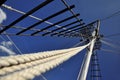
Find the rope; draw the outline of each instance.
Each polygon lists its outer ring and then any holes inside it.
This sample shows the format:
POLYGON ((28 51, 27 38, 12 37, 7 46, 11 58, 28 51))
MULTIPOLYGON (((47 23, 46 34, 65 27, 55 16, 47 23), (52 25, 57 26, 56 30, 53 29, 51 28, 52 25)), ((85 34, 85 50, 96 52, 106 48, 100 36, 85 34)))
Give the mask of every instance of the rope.
MULTIPOLYGON (((3 50, 6 52, 6 50, 8 54, 9 52, 9 55, 13 55, 17 54, 11 51, 5 47, 4 46, 0 46, 2 49, 3 50)), ((7 34, 6 36, 13 44, 20 54, 22 54, 22 52, 20 50, 12 40, 7 34)), ((41 73, 41 77, 45 80, 48 80, 42 75, 41 73)), ((2 40, 7 41, 1 36, 0 36, 2 40)), ((6 33, 5 31, 4 33, 6 33)))
POLYGON ((69 8, 69 10, 75 17, 80 23, 81 25, 82 23, 79 18, 75 15, 75 12, 71 9, 69 7, 69 6, 65 0, 61 0, 66 7, 69 8))
MULTIPOLYGON (((15 52, 14 52, 8 48, 2 45, 0 45, 0 50, 9 54, 10 55, 15 55, 15 52)), ((5 38, 0 35, 0 38, 4 41, 6 42, 5 38)))
POLYGON ((44 74, 39 75, 45 80, 46 80, 48 79, 44 76, 42 75, 44 74))
POLYGON ((105 37, 109 38, 107 37, 113 37, 120 36, 120 33, 116 33, 114 34, 113 34, 105 36, 105 37))
POLYGON ((81 44, 85 43, 85 40, 81 41, 74 45, 73 47, 77 47, 81 44))
POLYGON ((26 54, 12 56, 6 57, 1 57, 0 60, 0 67, 7 67, 7 66, 20 64, 27 63, 28 62, 37 60, 49 57, 61 54, 69 52, 78 48, 71 48, 69 49, 57 50, 53 51, 49 51, 36 53, 26 54), (7 63, 9 63, 10 64, 5 64, 7 63), (14 62, 13 63, 13 61, 14 61, 14 62), (5 62, 6 62, 6 63, 5 63, 5 62))
MULTIPOLYGON (((57 58, 52 61, 47 62, 45 64, 42 64, 42 65, 37 65, 38 66, 32 67, 32 68, 29 68, 24 71, 16 72, 16 73, 14 73, 13 75, 7 76, 8 79, 11 78, 11 76, 13 76, 13 77, 17 76, 18 79, 17 80, 19 79, 19 76, 21 77, 22 76, 25 77, 26 79, 32 79, 35 75, 38 75, 38 72, 35 71, 36 70, 35 68, 39 69, 37 71, 41 71, 39 72, 40 75, 41 73, 46 72, 47 70, 50 70, 52 68, 56 67, 57 65, 70 58, 70 55, 72 56, 71 54, 67 54, 66 56, 65 55, 61 56, 61 58, 57 58), (66 56, 68 56, 66 57, 66 56), (55 60, 55 61, 54 61, 55 60)), ((6 80, 6 77, 5 80, 6 80)))
POLYGON ((6 41, 2 36, 1 34, 0 37, 3 41, 6 41))
POLYGON ((120 55, 120 53, 116 51, 107 49, 103 49, 103 47, 101 50, 106 52, 113 53, 120 55))
POLYGON ((112 39, 108 38, 102 38, 102 40, 104 40, 108 42, 116 45, 120 45, 120 42, 116 41, 118 40, 114 41, 112 39))
MULTIPOLYGON (((6 36, 13 44, 20 54, 22 54, 21 50, 20 50, 11 38, 7 35, 6 36)), ((6 33, 5 31, 4 33, 6 33)))
POLYGON ((18 55, 10 57, 2 57, 0 58, 1 62, 0 60, 0 65, 2 65, 0 70, 0 80, 25 80, 32 79, 36 76, 40 75, 40 74, 45 72, 57 66, 70 58, 75 55, 80 51, 87 47, 90 44, 87 44, 87 45, 79 47, 67 49, 61 50, 51 51, 40 53, 28 54, 18 55), (24 60, 23 58, 24 56, 24 60), (18 60, 19 58, 19 62, 18 60), (58 54, 60 55, 57 55, 58 54), (51 56, 52 55, 54 56, 51 56), (1 63, 2 62, 4 63, 1 63))
POLYGON ((15 53, 4 46, 0 45, 0 50, 5 52, 9 54, 10 55, 15 55, 15 53))
POLYGON ((110 47, 117 49, 119 52, 120 50, 120 46, 114 44, 104 40, 101 40, 101 42, 109 46, 110 47))
POLYGON ((118 11, 102 19, 99 20, 104 21, 111 18, 115 16, 119 16, 120 15, 120 11, 118 11))
MULTIPOLYGON (((12 39, 7 35, 6 36, 11 43, 12 41, 12 43, 18 51, 21 55, 22 53, 18 47, 16 45, 12 39)), ((4 31, 3 33, 7 34, 8 33, 4 31)), ((3 29, 2 26, 1 29, 3 29)), ((1 35, 1 37, 2 37, 2 36, 1 35)))

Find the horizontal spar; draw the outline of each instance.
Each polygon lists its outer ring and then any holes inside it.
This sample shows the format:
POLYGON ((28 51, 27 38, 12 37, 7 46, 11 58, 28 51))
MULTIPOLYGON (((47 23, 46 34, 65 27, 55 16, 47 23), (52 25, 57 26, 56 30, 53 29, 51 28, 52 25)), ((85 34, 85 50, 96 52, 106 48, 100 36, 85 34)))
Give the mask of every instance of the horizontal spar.
MULTIPOLYGON (((59 15, 60 14, 64 13, 64 12, 68 11, 68 8, 66 8, 58 12, 53 14, 54 15, 51 15, 48 17, 44 19, 43 20, 36 23, 21 31, 16 34, 17 35, 18 35, 34 27, 38 25, 39 25, 45 21, 50 19, 54 17, 59 15)), ((40 32, 37 32, 39 31, 35 32, 31 35, 34 35, 40 32)), ((74 8, 76 6, 73 5, 71 6, 70 7, 70 8, 74 8)))
POLYGON ((40 4, 36 7, 29 11, 25 14, 10 24, 0 31, 0 34, 6 30, 10 28, 14 25, 22 20, 31 14, 43 7, 49 3, 53 1, 54 0, 46 0, 46 1, 40 4))
POLYGON ((84 25, 84 23, 80 24, 79 24, 69 28, 65 30, 60 31, 57 33, 51 34, 51 36, 59 34, 57 35, 63 35, 60 33, 65 33, 63 32, 68 31, 74 28, 84 25))
MULTIPOLYGON (((70 17, 69 17, 58 22, 52 25, 42 29, 41 31, 43 31, 57 24, 59 24, 69 20, 75 17, 74 15, 70 17)), ((42 34, 42 36, 44 36, 50 33, 51 32, 42 34)), ((76 16, 79 16, 79 14, 76 14, 76 16)))

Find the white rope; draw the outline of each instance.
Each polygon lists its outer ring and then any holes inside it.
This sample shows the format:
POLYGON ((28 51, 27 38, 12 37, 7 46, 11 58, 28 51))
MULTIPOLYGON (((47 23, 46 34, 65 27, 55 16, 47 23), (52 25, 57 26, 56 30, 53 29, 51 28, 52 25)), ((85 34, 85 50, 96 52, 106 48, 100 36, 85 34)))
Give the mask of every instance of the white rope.
POLYGON ((45 80, 47 80, 47 78, 41 74, 40 76, 45 80))
MULTIPOLYGON (((45 72, 51 69, 52 68, 56 67, 56 66, 66 60, 70 57, 70 54, 66 55, 66 56, 64 55, 60 58, 55 59, 55 61, 53 60, 54 61, 50 61, 44 64, 35 66, 35 67, 29 68, 25 70, 23 70, 19 72, 14 73, 12 76, 11 75, 6 77, 11 77, 9 78, 8 78, 9 80, 13 75, 13 77, 17 76, 18 80, 20 75, 20 77, 25 77, 25 79, 30 79, 34 78, 34 76, 38 75, 38 73, 40 74, 45 72), (36 71, 36 68, 39 70, 36 71), (67 55, 69 57, 66 57, 67 55), (41 72, 36 72, 39 71, 41 72)), ((5 78, 5 80, 6 80, 6 79, 5 78)))
POLYGON ((15 53, 4 46, 0 45, 0 50, 9 54, 10 55, 15 55, 15 53))
POLYGON ((30 62, 25 64, 15 65, 11 67, 6 67, 1 69, 1 73, 2 72, 0 75, 4 75, 12 72, 21 70, 26 69, 33 66, 40 64, 42 64, 51 60, 52 60, 57 58, 62 55, 59 55, 59 56, 55 56, 48 58, 42 59, 35 61, 30 62), (4 70, 5 73, 3 73, 4 70))
POLYGON ((6 57, 0 57, 0 67, 6 67, 10 65, 15 65, 15 62, 17 64, 21 64, 31 61, 41 59, 48 57, 57 55, 62 53, 66 53, 73 50, 78 49, 76 48, 72 48, 68 49, 58 50, 53 51, 49 51, 36 53, 27 54, 19 55, 12 56, 6 57), (14 59, 14 64, 13 62, 14 59), (12 60, 12 61, 11 62, 11 60, 12 60), (6 63, 5 64, 5 62, 6 62, 6 63), (7 63, 9 64, 6 64, 7 63))
MULTIPOLYGON (((75 55, 80 51, 87 47, 89 44, 87 45, 75 48, 70 49, 66 49, 64 50, 69 50, 69 52, 65 53, 67 52, 63 53, 65 54, 59 53, 61 55, 56 55, 49 58, 50 57, 46 58, 43 59, 39 60, 38 60, 25 64, 20 64, 20 65, 16 67, 14 66, 11 68, 7 69, 8 67, 3 68, 5 69, 0 70, 0 73, 2 73, 6 74, 6 72, 12 72, 14 73, 12 73, 7 75, 0 78, 0 80, 12 80, 10 79, 15 80, 25 80, 32 79, 36 76, 40 75, 40 74, 45 72, 57 66, 70 58, 75 55), (18 71, 14 72, 13 71, 16 69, 20 71, 18 71), (42 64, 40 63, 43 62, 42 64), (23 70, 20 70, 21 69, 23 70)), ((57 50, 58 52, 61 50, 57 50)), ((62 49, 61 51, 63 51, 62 49)), ((52 52, 54 52, 53 50, 52 52)), ((21 54, 20 56, 22 56, 21 54)))
POLYGON ((101 50, 109 53, 112 53, 120 55, 119 51, 106 49, 101 48, 101 50))
MULTIPOLYGON (((13 40, 7 35, 6 36, 12 43, 18 51, 21 55, 22 54, 21 50, 17 47, 13 40)), ((5 31, 4 33, 6 33, 5 31)))
MULTIPOLYGON (((0 8, 0 29, 1 27, 2 29, 1 24, 6 18, 7 17, 4 11, 0 8)), ((9 54, 10 55, 14 55, 15 53, 4 46, 0 45, 0 50, 5 52, 9 54)), ((7 41, 1 36, 0 34, 0 38, 4 41, 7 41)))
POLYGON ((85 43, 85 40, 81 41, 74 45, 73 47, 77 47, 81 44, 85 43))
MULTIPOLYGON (((49 61, 57 58, 62 55, 65 55, 63 54, 55 56, 42 59, 30 62, 24 64, 16 65, 15 65, 11 67, 6 67, 1 69, 1 71, 5 71, 7 73, 3 74, 0 74, 0 75, 4 75, 9 73, 12 72, 19 70, 25 69, 39 64, 42 64, 49 61), (17 67, 17 68, 16 69, 16 67, 17 67)), ((11 62, 17 64, 13 61, 15 60, 10 60, 14 62, 11 62)), ((9 59, 8 61, 10 61, 9 59)))
MULTIPOLYGON (((34 63, 35 65, 35 62, 34 63)), ((33 68, 33 67, 32 66, 32 68, 33 68)), ((29 68, 29 70, 30 70, 30 69, 29 68)))
MULTIPOLYGON (((0 45, 0 51, 8 53, 10 55, 15 55, 15 52, 14 52, 8 48, 2 45, 0 45)), ((3 41, 7 42, 5 38, 0 35, 0 37, 3 41)), ((0 25, 0 27, 1 27, 1 26, 0 25)))
POLYGON ((109 46, 110 47, 120 50, 120 46, 112 43, 105 40, 101 40, 101 42, 109 46))
MULTIPOLYGON (((4 39, 4 36, 3 38, 1 34, 0 37, 3 41, 7 41, 4 39)), ((0 27, 1 27, 1 26, 0 25, 0 27)))
MULTIPOLYGON (((13 42, 12 43, 18 51, 21 55, 22 53, 18 47, 16 45, 12 39, 7 35, 5 36, 7 37, 9 41, 13 42)), ((3 33, 7 34, 6 33, 5 30, 3 33)), ((2 26, 1 29, 3 29, 2 26)), ((1 37, 2 37, 2 36, 1 35, 1 37)))

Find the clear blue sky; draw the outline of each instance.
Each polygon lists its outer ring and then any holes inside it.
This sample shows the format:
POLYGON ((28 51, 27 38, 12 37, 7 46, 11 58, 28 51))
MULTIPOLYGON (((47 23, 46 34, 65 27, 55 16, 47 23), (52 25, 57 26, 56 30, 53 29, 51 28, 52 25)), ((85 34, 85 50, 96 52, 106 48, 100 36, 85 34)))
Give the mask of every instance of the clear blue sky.
MULTIPOLYGON (((85 23, 87 24, 98 19, 102 19, 120 10, 120 0, 65 0, 67 1, 69 5, 75 4, 77 6, 73 9, 76 13, 80 13, 80 17, 78 18, 82 18, 85 23)), ((10 36, 23 53, 30 53, 43 51, 50 50, 67 48, 71 47, 77 43, 79 42, 79 38, 70 38, 56 37, 52 37, 46 36, 48 37, 30 37, 22 36, 24 37, 14 36, 10 36)), ((49 80, 76 80, 83 57, 85 53, 85 51, 83 51, 83 52, 70 59, 70 60, 64 63, 58 67, 44 74, 43 75, 49 80)), ((101 70, 102 72, 103 80, 119 80, 120 78, 120 55, 118 54, 106 52, 100 50, 98 52, 100 63, 101 70)), ((103 21, 101 21, 100 32, 102 34, 105 36, 113 34, 118 33, 120 32, 120 15, 116 16, 115 16, 103 21)), ((8 0, 5 4, 12 6, 12 7, 25 12, 29 11, 31 9, 39 4, 45 0, 8 0)), ((33 15, 43 19, 48 16, 55 12, 56 12, 66 7, 59 1, 61 0, 55 0, 47 6, 34 13, 33 15)), ((11 22, 15 20, 22 15, 17 13, 16 13, 3 8, 2 8, 6 13, 7 14, 7 18, 5 22, 2 24, 7 25, 11 23, 11 22)), ((27 17, 22 21, 16 24, 16 26, 19 26, 26 27, 38 21, 28 17, 27 17)), ((49 21, 54 23, 67 17, 71 15, 72 14, 68 12, 66 13, 61 15, 49 20, 49 21)), ((112 37, 108 37, 108 40, 112 40, 110 42, 119 46, 120 46, 120 44, 116 43, 120 41, 120 36, 114 36, 112 37)), ((115 51, 119 53, 118 51, 113 49, 108 46, 105 46, 103 43, 102 48, 115 51)), ((45 27, 49 25, 44 23, 43 23, 40 25, 35 27, 40 29, 45 27)), ((11 30, 11 29, 6 32, 16 32, 20 30, 11 30)), ((41 77, 38 77, 33 80, 42 80, 41 77)), ((60 24, 61 25, 67 24, 69 22, 64 23, 60 24)), ((32 33, 28 31, 24 33, 32 33)), ((75 19, 69 21, 73 22, 75 19)), ((18 53, 14 48, 12 49, 15 50, 16 53, 18 53)), ((53 28, 49 29, 52 30, 52 29, 53 28)), ((119 51, 120 49, 120 48, 118 49, 119 51)))

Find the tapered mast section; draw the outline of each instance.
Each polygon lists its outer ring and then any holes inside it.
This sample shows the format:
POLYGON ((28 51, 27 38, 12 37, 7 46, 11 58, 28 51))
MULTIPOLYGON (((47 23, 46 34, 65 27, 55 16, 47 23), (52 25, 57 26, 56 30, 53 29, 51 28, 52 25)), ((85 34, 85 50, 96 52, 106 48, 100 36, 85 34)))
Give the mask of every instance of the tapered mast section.
POLYGON ((97 41, 99 37, 99 31, 100 21, 98 20, 85 26, 86 27, 84 30, 84 27, 81 31, 81 35, 83 35, 83 39, 85 40, 85 44, 89 42, 90 42, 90 45, 87 49, 88 52, 86 54, 82 64, 81 69, 78 76, 77 80, 86 80, 88 72, 91 59, 95 46, 97 41))

